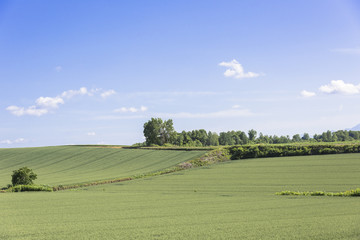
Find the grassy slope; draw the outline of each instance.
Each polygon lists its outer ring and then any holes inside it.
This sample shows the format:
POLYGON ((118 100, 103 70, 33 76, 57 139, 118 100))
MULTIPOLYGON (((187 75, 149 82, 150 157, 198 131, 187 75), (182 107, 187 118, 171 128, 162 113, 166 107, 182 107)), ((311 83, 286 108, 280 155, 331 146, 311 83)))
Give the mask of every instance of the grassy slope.
POLYGON ((2 208, 0 222, 0 239, 182 239, 336 239, 358 239, 360 235, 360 198, 325 197, 277 196, 275 192, 286 190, 294 190, 307 191, 320 190, 336 192, 358 187, 360 182, 360 154, 343 154, 337 155, 272 158, 234 161, 205 168, 193 169, 172 174, 126 182, 86 188, 81 190, 46 193, 20 193, 0 194, 0 204, 2 208))
POLYGON ((28 148, 6 149, 0 149, 0 187, 10 183, 12 171, 24 166, 31 168, 38 175, 38 179, 34 183, 54 185, 77 183, 121 177, 128 177, 136 174, 140 174, 154 171, 168 167, 197 157, 205 153, 205 151, 160 151, 150 150, 103 148, 86 147, 64 146, 59 147, 28 148))

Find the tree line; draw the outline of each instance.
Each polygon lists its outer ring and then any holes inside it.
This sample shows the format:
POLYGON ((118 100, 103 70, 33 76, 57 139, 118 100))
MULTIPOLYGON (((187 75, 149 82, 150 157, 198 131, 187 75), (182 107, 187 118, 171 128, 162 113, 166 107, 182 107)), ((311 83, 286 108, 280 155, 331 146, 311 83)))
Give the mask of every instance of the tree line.
POLYGON ((312 137, 307 133, 301 134, 296 134, 291 137, 288 135, 284 136, 270 135, 265 135, 260 132, 259 135, 256 130, 252 129, 246 132, 242 131, 233 131, 221 132, 218 134, 215 132, 207 131, 203 129, 189 131, 175 132, 172 119, 166 120, 165 121, 160 118, 153 118, 144 124, 144 136, 146 140, 142 145, 150 146, 155 145, 161 146, 168 145, 173 145, 185 147, 199 147, 225 145, 231 145, 262 144, 279 144, 301 142, 326 142, 347 141, 360 140, 360 131, 354 131, 340 130, 333 132, 329 130, 320 134, 316 134, 312 137))

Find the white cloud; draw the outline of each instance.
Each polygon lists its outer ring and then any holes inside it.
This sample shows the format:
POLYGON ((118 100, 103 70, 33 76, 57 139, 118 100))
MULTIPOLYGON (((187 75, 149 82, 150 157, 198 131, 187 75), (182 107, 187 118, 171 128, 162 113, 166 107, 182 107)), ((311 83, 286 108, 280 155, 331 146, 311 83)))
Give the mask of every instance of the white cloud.
POLYGON ((334 49, 331 51, 347 54, 360 54, 360 47, 355 47, 357 48, 342 48, 334 49))
POLYGON ((261 75, 257 73, 249 72, 245 73, 243 68, 241 64, 234 59, 232 61, 228 62, 223 62, 219 63, 219 66, 227 67, 228 69, 224 72, 224 76, 229 77, 233 77, 237 79, 244 78, 252 78, 260 76, 261 75))
POLYGON ((112 95, 116 94, 116 92, 115 91, 111 89, 111 90, 106 91, 102 93, 101 92, 101 97, 104 98, 106 98, 112 95))
POLYGON ((20 116, 27 115, 40 116, 48 113, 48 109, 44 109, 38 108, 35 106, 31 106, 27 108, 15 106, 13 105, 6 108, 6 110, 10 111, 13 115, 20 116))
POLYGON ((233 109, 237 109, 240 108, 240 105, 233 105, 232 107, 233 109))
POLYGON ((0 144, 8 144, 8 145, 16 143, 22 143, 27 141, 23 138, 17 138, 19 139, 11 140, 4 140, 0 141, 0 144))
POLYGON ((2 140, 1 142, 0 140, 0 144, 12 144, 12 141, 10 140, 2 140))
POLYGON ((61 95, 61 97, 70 98, 71 98, 77 95, 91 95, 90 91, 89 93, 86 87, 82 87, 78 90, 72 90, 64 91, 61 95))
POLYGON ((122 112, 124 113, 129 112, 133 113, 140 112, 144 112, 148 110, 148 108, 144 106, 141 106, 139 109, 134 107, 130 107, 128 108, 124 107, 117 109, 114 110, 114 112, 122 112))
POLYGON ((62 66, 56 66, 55 69, 55 71, 60 72, 63 70, 62 66))
POLYGON ((53 98, 49 97, 40 97, 36 100, 36 104, 39 106, 46 108, 58 108, 59 103, 60 104, 64 104, 64 100, 62 98, 58 97, 53 98))
POLYGON ((342 80, 332 80, 330 84, 321 86, 319 89, 321 92, 331 94, 343 94, 348 95, 359 94, 360 92, 360 83, 359 85, 355 85, 350 83, 346 83, 342 80))
POLYGON ((306 90, 302 90, 304 91, 300 91, 302 92, 300 93, 302 97, 303 97, 307 98, 312 97, 316 95, 316 93, 307 91, 306 90))
POLYGON ((138 111, 139 110, 133 107, 131 107, 127 109, 129 111, 133 113, 134 113, 138 111))
POLYGON ((95 136, 97 134, 94 132, 88 132, 87 135, 90 136, 95 136))
MULTIPOLYGON (((60 105, 65 103, 64 99, 70 99, 75 96, 80 95, 85 95, 92 96, 96 93, 102 89, 91 89, 89 92, 86 87, 82 87, 78 90, 71 90, 65 91, 61 94, 55 97, 40 97, 35 100, 36 105, 31 106, 26 108, 24 107, 20 107, 13 105, 6 108, 12 114, 17 116, 30 115, 37 116, 41 116, 50 112, 59 107, 60 105)), ((106 97, 111 95, 115 93, 114 89, 101 93, 101 97, 106 97)))

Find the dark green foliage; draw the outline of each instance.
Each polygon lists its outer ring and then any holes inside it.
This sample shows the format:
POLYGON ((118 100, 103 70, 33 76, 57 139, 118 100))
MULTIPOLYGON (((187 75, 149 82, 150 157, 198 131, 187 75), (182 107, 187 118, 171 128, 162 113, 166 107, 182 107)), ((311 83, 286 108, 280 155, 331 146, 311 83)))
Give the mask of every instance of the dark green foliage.
POLYGON ((255 141, 257 135, 257 131, 253 129, 252 129, 248 131, 249 140, 251 141, 255 141))
POLYGON ((188 131, 189 132, 183 131, 180 133, 176 133, 173 127, 173 123, 171 119, 164 121, 159 118, 152 118, 151 120, 144 124, 144 135, 146 139, 146 145, 149 146, 155 145, 162 146, 165 144, 171 144, 186 147, 193 147, 216 146, 220 145, 225 146, 254 144, 281 144, 303 142, 336 142, 353 141, 360 140, 360 131, 348 131, 340 130, 335 132, 329 131, 329 130, 320 134, 316 134, 311 138, 308 133, 304 133, 302 137, 298 134, 293 135, 291 139, 289 135, 283 136, 267 135, 260 133, 258 138, 257 136, 257 131, 253 129, 249 130, 247 134, 242 131, 234 131, 220 132, 219 135, 214 132, 207 132, 204 129, 188 131))
POLYGON ((32 185, 34 180, 38 177, 37 176, 32 170, 27 167, 23 167, 21 168, 13 171, 12 178, 12 184, 13 186, 20 185, 32 185))
POLYGON ((175 139, 176 135, 176 133, 174 129, 172 120, 171 119, 164 121, 160 118, 151 118, 151 120, 150 120, 144 124, 144 128, 143 132, 146 139, 146 145, 149 146, 154 144, 157 145, 161 146, 167 143, 173 143, 175 139))
POLYGON ((241 159, 252 158, 271 157, 294 156, 313 155, 325 154, 348 153, 360 153, 360 145, 355 145, 347 144, 349 145, 321 144, 314 144, 312 145, 251 145, 228 147, 229 151, 231 155, 231 159, 241 159))

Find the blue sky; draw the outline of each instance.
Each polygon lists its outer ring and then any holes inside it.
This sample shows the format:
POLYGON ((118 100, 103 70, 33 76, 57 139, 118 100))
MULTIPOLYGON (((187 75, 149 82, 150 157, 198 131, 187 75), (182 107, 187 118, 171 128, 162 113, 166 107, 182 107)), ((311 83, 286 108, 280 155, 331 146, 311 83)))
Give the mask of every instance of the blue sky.
POLYGON ((71 144, 130 144, 143 141, 143 124, 152 117, 171 118, 177 131, 199 129, 214 131, 243 130, 255 129, 265 134, 290 135, 307 132, 313 134, 324 131, 350 128, 360 123, 360 5, 358 1, 341 0, 297 1, 135 1, 77 1, 13 0, 0 2, 0 147, 20 147, 71 144))

